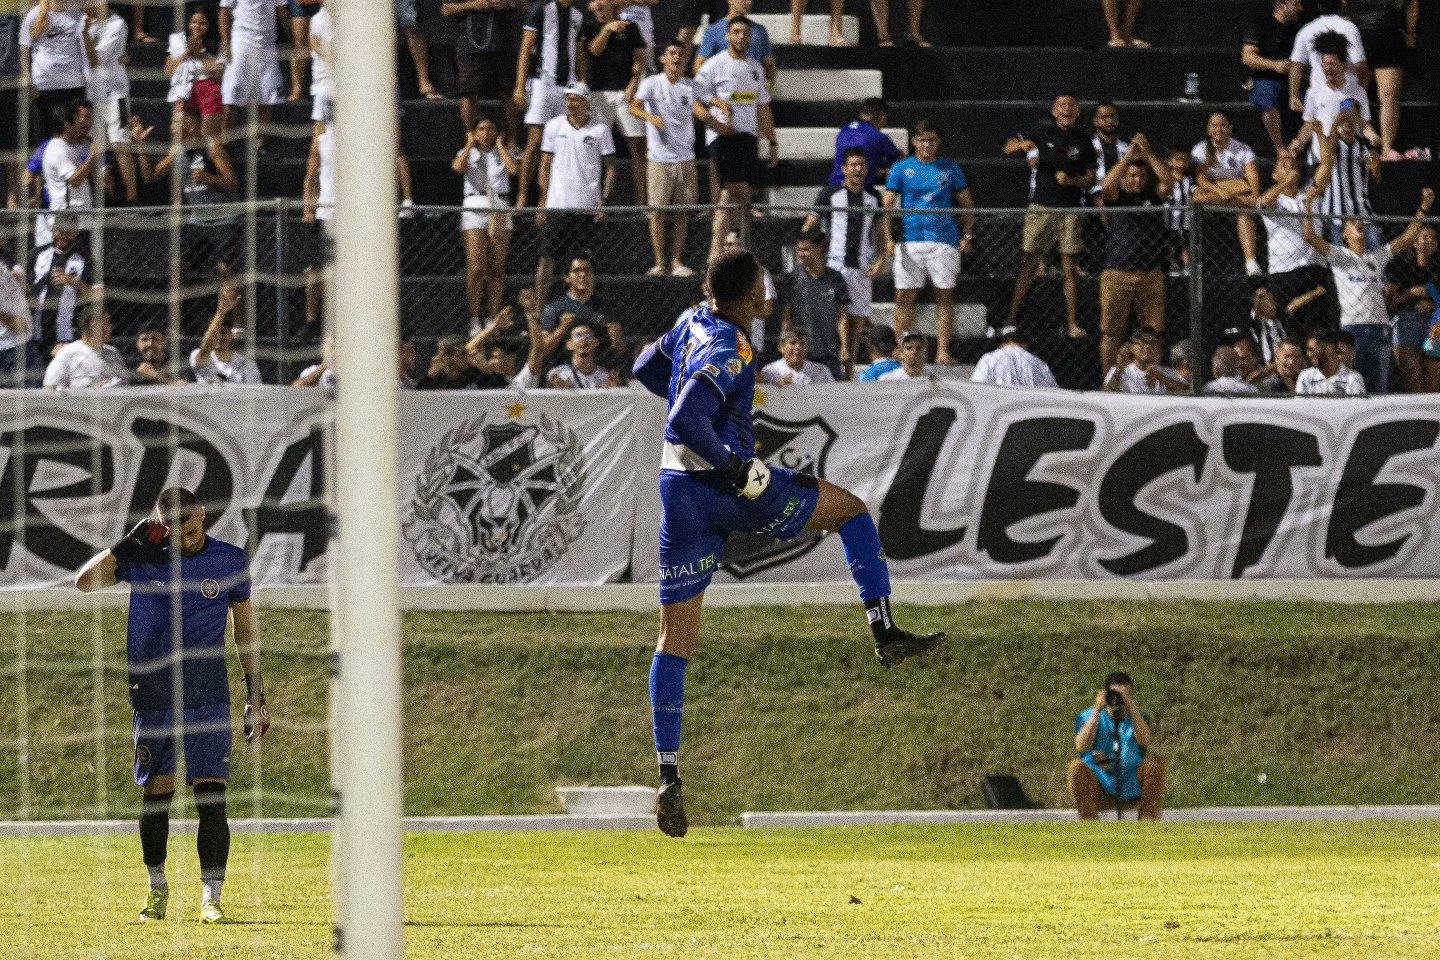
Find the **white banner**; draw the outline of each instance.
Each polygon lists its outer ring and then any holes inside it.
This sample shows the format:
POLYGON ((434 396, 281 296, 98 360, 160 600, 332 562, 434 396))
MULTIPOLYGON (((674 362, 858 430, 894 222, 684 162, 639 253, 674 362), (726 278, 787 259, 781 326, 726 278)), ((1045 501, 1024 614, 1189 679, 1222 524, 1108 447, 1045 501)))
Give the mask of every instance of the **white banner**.
MULTIPOLYGON (((929 381, 760 390, 755 410, 756 440, 768 461, 817 474, 862 496, 875 516, 895 576, 908 579, 996 579, 1437 577, 1440 573, 1436 502, 1440 398, 1230 400, 1019 390, 929 381)), ((324 583, 329 527, 324 496, 324 395, 292 388, 186 388, 164 391, 0 392, 0 588, 64 584, 89 556, 108 545, 171 483, 189 485, 207 505, 212 534, 250 549, 254 579, 261 584, 324 583)), ((638 390, 408 393, 401 400, 401 572, 406 584, 654 582, 657 568, 658 464, 664 405, 638 390)), ((718 581, 843 581, 847 576, 837 537, 808 533, 788 542, 736 535, 727 548, 718 581)))

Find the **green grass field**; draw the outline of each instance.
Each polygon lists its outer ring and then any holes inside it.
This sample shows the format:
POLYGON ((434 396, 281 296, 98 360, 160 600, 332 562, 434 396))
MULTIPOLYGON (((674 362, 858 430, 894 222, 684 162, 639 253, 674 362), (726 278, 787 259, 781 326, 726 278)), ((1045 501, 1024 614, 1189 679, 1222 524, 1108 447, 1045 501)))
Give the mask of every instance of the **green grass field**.
MULTIPOLYGON (((1141 824, 1131 823, 762 831, 709 828, 676 842, 652 832, 411 835, 407 843, 406 941, 410 958, 564 957, 808 958, 1055 958, 1108 960, 1337 957, 1440 958, 1440 866, 1433 825, 1422 823, 1273 824, 1141 824)), ((326 836, 237 836, 224 898, 236 925, 202 928, 196 920, 197 883, 189 837, 171 837, 172 915, 162 925, 135 925, 145 883, 133 838, 0 840, 0 958, 151 960, 167 958, 316 958, 325 956, 330 933, 326 836)))

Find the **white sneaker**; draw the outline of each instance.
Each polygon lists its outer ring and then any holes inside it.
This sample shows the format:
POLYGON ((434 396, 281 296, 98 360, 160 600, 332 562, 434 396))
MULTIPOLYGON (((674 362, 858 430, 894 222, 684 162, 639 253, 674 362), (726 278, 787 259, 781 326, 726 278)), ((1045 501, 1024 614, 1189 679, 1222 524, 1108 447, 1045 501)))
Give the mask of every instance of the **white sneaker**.
POLYGON ((399 206, 398 219, 412 219, 415 215, 414 202, 410 199, 404 199, 399 206))
POLYGON ((1264 272, 1256 260, 1251 259, 1246 261, 1245 268, 1247 275, 1252 277, 1261 276, 1264 272))

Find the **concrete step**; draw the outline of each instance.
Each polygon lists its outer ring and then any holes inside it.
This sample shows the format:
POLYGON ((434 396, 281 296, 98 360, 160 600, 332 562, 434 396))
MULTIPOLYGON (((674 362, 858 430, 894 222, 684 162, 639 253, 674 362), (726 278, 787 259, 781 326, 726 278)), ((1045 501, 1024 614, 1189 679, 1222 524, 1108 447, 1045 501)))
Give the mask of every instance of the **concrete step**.
MULTIPOLYGON (((831 159, 834 155, 834 146, 837 127, 781 127, 776 130, 781 156, 789 160, 818 159, 831 159)), ((908 151, 908 131, 903 128, 887 128, 885 132, 903 152, 908 151)))
POLYGON ((880 70, 860 69, 801 69, 779 71, 772 97, 780 101, 838 102, 856 103, 868 97, 882 96, 882 75, 880 70))

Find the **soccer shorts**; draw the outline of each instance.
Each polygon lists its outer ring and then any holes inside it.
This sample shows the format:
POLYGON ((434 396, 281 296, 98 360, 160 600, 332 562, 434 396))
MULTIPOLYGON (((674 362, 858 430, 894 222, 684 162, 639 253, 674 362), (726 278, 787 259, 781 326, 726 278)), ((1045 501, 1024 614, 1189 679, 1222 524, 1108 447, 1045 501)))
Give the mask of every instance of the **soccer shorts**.
POLYGON ((227 106, 274 105, 282 101, 282 81, 280 69, 274 48, 248 48, 242 47, 233 49, 233 60, 226 66, 221 82, 223 103, 227 106))
POLYGON ((763 494, 753 502, 737 494, 717 471, 662 470, 659 478, 661 511, 659 533, 660 604, 665 605, 683 602, 704 592, 717 569, 726 540, 730 533, 743 532, 767 535, 784 540, 799 535, 812 515, 820 498, 817 479, 782 467, 770 466, 770 482, 763 494))
POLYGON ((756 177, 759 168, 758 151, 758 139, 754 134, 739 132, 733 134, 719 136, 710 145, 716 176, 722 184, 741 183, 750 184, 756 177))
POLYGON ((849 300, 846 311, 850 316, 869 318, 872 314, 873 280, 864 269, 845 266, 843 259, 830 260, 827 265, 841 274, 846 284, 849 300))
POLYGON ((623 136, 627 138, 645 138, 645 122, 629 113, 628 106, 629 102, 624 90, 605 90, 593 92, 591 100, 593 111, 601 123, 611 128, 618 124, 623 136))
POLYGON ((544 126, 548 121, 565 114, 564 88, 548 78, 541 76, 526 81, 527 107, 524 117, 524 123, 528 126, 544 126))
POLYGON ((960 267, 960 253, 958 247, 937 241, 915 241, 898 244, 894 257, 894 285, 897 290, 918 290, 923 288, 927 280, 937 289, 950 290, 954 288, 960 267))
MULTIPOLYGON (((460 232, 474 230, 489 230, 492 214, 486 211, 493 209, 489 196, 474 195, 464 198, 460 222, 460 232)), ((512 217, 508 214, 494 214, 501 229, 509 230, 512 226, 512 217)), ((508 197, 501 195, 497 197, 503 206, 508 204, 508 197)))
POLYGON ((178 732, 182 736, 187 786, 199 779, 229 779, 232 738, 230 705, 226 704, 181 710, 181 730, 176 730, 174 710, 133 710, 134 782, 143 787, 151 777, 173 775, 176 771, 175 739, 178 732))

